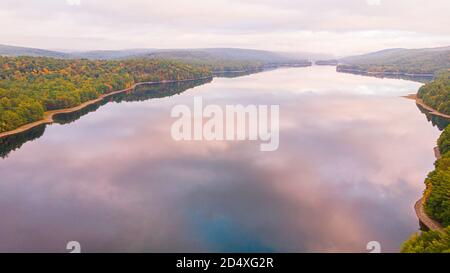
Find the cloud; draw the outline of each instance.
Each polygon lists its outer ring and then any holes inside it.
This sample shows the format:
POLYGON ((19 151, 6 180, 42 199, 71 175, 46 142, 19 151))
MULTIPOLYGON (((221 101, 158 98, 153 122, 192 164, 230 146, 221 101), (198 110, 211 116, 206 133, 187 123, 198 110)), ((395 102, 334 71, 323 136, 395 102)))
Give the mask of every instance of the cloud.
POLYGON ((377 6, 381 5, 381 0, 366 0, 366 3, 371 6, 377 6))
POLYGON ((70 6, 77 6, 81 5, 81 0, 66 0, 66 3, 70 6))
POLYGON ((204 0, 190 1, 173 0, 159 1, 132 0, 126 1, 97 0, 93 1, 61 0, 26 1, 22 0, 4 0, 0 5, 0 14, 4 24, 13 27, 0 29, 0 43, 8 43, 51 48, 98 49, 110 49, 136 47, 163 47, 167 48, 184 47, 241 46, 282 50, 311 50, 342 54, 357 53, 382 48, 386 46, 417 47, 446 45, 450 43, 450 20, 446 11, 450 9, 450 2, 443 0, 434 1, 432 5, 423 0, 398 0, 394 1, 362 0, 337 1, 331 0, 304 1, 272 0, 222 0, 208 1, 204 0), (345 46, 339 49, 332 48, 334 43, 343 44, 345 40, 345 46), (394 42, 390 39, 395 36, 394 42))

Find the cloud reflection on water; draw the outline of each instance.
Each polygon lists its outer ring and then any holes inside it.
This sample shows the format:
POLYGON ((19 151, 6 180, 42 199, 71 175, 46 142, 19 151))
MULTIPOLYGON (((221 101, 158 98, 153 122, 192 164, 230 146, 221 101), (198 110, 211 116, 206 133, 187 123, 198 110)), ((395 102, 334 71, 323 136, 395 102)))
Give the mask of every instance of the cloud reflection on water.
POLYGON ((179 96, 136 103, 109 104, 71 124, 49 126, 43 137, 22 147, 0 163, 0 215, 3 220, 0 224, 0 251, 65 251, 66 241, 78 240, 87 251, 364 251, 367 241, 381 241, 383 251, 397 251, 400 243, 419 227, 412 208, 423 189, 423 178, 432 167, 433 159, 432 149, 439 132, 427 122, 412 102, 395 96, 416 84, 404 81, 386 80, 339 74, 322 68, 301 68, 262 73, 235 79, 215 79, 213 83, 195 88, 179 96), (258 142, 175 142, 170 137, 170 107, 176 103, 192 104, 193 95, 202 95, 207 102, 220 104, 243 103, 275 103, 281 105, 280 150, 268 153, 260 152, 258 142), (379 96, 359 94, 355 90, 366 81, 380 89, 393 91, 379 96), (324 86, 314 80, 314 72, 326 73, 328 83, 324 86), (337 86, 348 84, 348 92, 327 90, 335 80, 337 86), (289 93, 293 81, 297 84, 299 90, 289 93))

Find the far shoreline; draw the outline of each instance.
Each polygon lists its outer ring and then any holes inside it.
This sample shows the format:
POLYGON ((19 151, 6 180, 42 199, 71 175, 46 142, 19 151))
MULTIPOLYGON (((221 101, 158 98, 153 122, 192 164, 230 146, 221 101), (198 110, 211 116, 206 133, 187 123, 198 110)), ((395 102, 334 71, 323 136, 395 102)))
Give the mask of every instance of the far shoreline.
POLYGON ((141 85, 161 84, 181 82, 195 81, 200 80, 209 79, 213 78, 213 75, 209 76, 197 78, 178 80, 168 80, 148 82, 140 82, 136 83, 130 87, 125 89, 113 91, 105 94, 101 94, 98 98, 91 100, 85 102, 79 105, 69 108, 57 109, 44 112, 44 117, 40 120, 22 125, 18 128, 0 133, 0 139, 6 137, 22 133, 27 131, 40 125, 53 123, 54 121, 53 116, 59 114, 70 113, 78 111, 88 106, 96 103, 110 96, 124 92, 130 91, 141 85))

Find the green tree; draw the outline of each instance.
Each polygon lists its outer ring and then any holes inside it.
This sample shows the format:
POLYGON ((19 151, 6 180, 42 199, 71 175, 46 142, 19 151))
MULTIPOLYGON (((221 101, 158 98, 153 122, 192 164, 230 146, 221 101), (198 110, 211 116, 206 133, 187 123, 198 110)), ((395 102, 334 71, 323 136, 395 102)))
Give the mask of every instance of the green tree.
POLYGON ((434 231, 424 231, 419 234, 415 234, 408 240, 402 245, 401 252, 406 253, 450 253, 450 227, 447 227, 444 232, 434 231))

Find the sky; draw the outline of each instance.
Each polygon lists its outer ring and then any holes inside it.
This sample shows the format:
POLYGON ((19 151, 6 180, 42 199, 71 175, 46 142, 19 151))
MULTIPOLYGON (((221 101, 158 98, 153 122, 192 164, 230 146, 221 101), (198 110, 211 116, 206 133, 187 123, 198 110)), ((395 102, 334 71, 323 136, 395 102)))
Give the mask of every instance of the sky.
POLYGON ((52 49, 83 50, 140 48, 184 48, 233 47, 262 49, 280 51, 325 53, 341 56, 368 52, 392 47, 413 48, 444 46, 450 46, 450 1, 446 0, 256 0, 111 0, 0 0, 0 16, 2 24, 0 28, 0 44, 4 44, 52 49))

